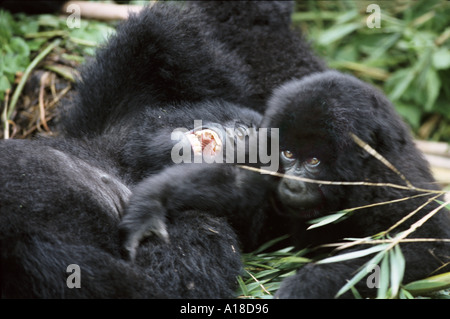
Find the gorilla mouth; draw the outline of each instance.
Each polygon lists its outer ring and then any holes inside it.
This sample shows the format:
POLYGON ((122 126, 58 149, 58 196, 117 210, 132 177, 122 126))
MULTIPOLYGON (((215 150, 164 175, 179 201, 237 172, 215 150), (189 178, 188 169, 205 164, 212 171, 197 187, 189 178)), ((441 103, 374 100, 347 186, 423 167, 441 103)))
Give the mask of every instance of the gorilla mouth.
POLYGON ((201 129, 203 130, 189 131, 186 135, 192 147, 194 155, 199 155, 214 156, 222 150, 222 141, 218 133, 211 129, 201 129))
POLYGON ((304 208, 292 206, 283 203, 275 196, 271 196, 270 200, 273 208, 277 214, 286 217, 292 217, 297 219, 306 220, 310 220, 321 216, 321 209, 323 205, 319 205, 318 207, 308 208, 304 208))

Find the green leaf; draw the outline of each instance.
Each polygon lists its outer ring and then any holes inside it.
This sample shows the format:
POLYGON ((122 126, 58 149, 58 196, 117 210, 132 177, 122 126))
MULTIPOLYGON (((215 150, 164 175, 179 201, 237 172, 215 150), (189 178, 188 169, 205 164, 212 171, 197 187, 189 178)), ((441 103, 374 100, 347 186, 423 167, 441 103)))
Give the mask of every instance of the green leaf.
POLYGON ((238 275, 237 280, 239 284, 239 288, 240 286, 243 295, 248 296, 249 294, 247 287, 243 280, 241 276, 239 276, 238 275))
POLYGON ((7 43, 10 39, 12 36, 12 30, 11 25, 14 23, 12 17, 10 13, 6 11, 0 10, 0 44, 3 45, 7 43))
POLYGON ((401 290, 400 288, 399 295, 399 299, 414 299, 414 296, 406 290, 402 288, 401 290))
POLYGON ((422 115, 421 109, 418 107, 412 104, 404 103, 400 100, 395 102, 395 107, 397 111, 414 129, 418 129, 420 126, 422 115))
POLYGON ((377 293, 377 298, 379 299, 383 299, 387 298, 387 294, 389 286, 389 254, 386 254, 382 260, 381 263, 380 272, 379 285, 377 293))
POLYGON ((20 29, 19 35, 23 36, 29 33, 34 33, 38 31, 39 29, 39 25, 38 21, 34 20, 30 18, 31 19, 28 19, 19 24, 19 31, 20 29))
MULTIPOLYGON (((446 202, 444 202, 440 200, 434 200, 441 205, 442 205, 446 202)), ((450 203, 444 207, 446 207, 446 208, 450 210, 450 203)))
MULTIPOLYGON (((369 265, 378 264, 385 254, 385 250, 381 251, 362 267, 362 269, 349 281, 340 289, 336 295, 336 298, 342 295, 368 274, 367 268, 366 265, 369 265)), ((381 246, 385 246, 382 248, 384 248, 388 245, 378 245, 381 246)))
POLYGON ((277 273, 281 270, 277 269, 272 269, 268 270, 265 270, 257 272, 259 273, 253 274, 255 278, 260 279, 268 275, 275 274, 273 273, 277 273))
POLYGON ((349 22, 358 18, 359 14, 358 10, 354 9, 355 10, 350 10, 341 14, 338 18, 337 16, 336 23, 339 24, 343 24, 349 22))
POLYGON ((329 29, 325 31, 319 36, 318 41, 317 39, 318 44, 325 46, 339 40, 348 35, 356 30, 361 27, 361 23, 346 23, 348 24, 337 25, 331 29, 329 29))
POLYGON ((405 260, 402 253, 399 245, 396 245, 389 253, 390 265, 391 287, 391 293, 393 297, 397 295, 400 287, 401 281, 402 283, 405 267, 405 260))
POLYGON ((404 286, 404 289, 411 293, 411 294, 416 296, 419 295, 426 294, 440 290, 450 288, 450 272, 448 272, 443 274, 432 276, 425 279, 412 282, 404 286))
POLYGON ((273 267, 260 263, 256 262, 248 261, 245 262, 247 268, 248 267, 250 266, 264 269, 274 269, 273 267))
POLYGON ((415 70, 411 68, 407 69, 399 69, 401 70, 395 72, 391 77, 390 81, 394 81, 394 76, 397 80, 398 77, 398 81, 394 82, 396 84, 392 90, 389 95, 389 98, 394 101, 397 100, 403 95, 410 85, 415 78, 416 77, 415 70))
POLYGON ((311 259, 305 257, 289 256, 290 257, 285 257, 280 259, 280 263, 286 264, 289 263, 298 263, 302 264, 311 262, 311 259))
POLYGON ((11 85, 7 77, 3 75, 4 76, 0 76, 0 92, 5 92, 6 90, 11 88, 11 85))
POLYGON ((47 42, 47 39, 43 38, 36 38, 34 39, 28 40, 27 43, 29 47, 30 51, 38 51, 41 47, 41 46, 47 42))
POLYGON ((51 64, 43 66, 47 69, 52 71, 61 76, 67 80, 74 83, 76 80, 75 81, 74 71, 72 68, 62 65, 49 65, 51 64))
POLYGON ((339 212, 322 217, 309 221, 308 223, 314 224, 310 226, 306 229, 308 230, 323 226, 334 222, 340 219, 350 212, 349 210, 344 210, 339 212))
POLYGON ((450 52, 448 48, 444 47, 442 47, 433 53, 432 60, 434 68, 438 70, 450 68, 450 52))
POLYGON ((363 299, 362 297, 355 287, 354 286, 350 288, 353 295, 355 299, 363 299))
POLYGON ((377 245, 373 247, 344 254, 338 255, 332 257, 326 258, 317 262, 317 264, 321 264, 339 262, 352 259, 363 257, 383 250, 388 247, 388 244, 380 244, 382 245, 377 245))
POLYGON ((378 46, 374 48, 367 60, 367 63, 371 61, 376 60, 385 55, 388 50, 401 38, 401 33, 395 33, 389 36, 383 35, 383 37, 381 41, 379 41, 378 46))
POLYGON ((430 67, 428 70, 426 80, 426 84, 427 98, 425 106, 425 110, 430 111, 431 111, 438 96, 440 91, 441 85, 441 81, 438 74, 436 70, 430 67))
POLYGON ((22 38, 18 37, 13 37, 10 42, 10 44, 9 44, 15 55, 18 55, 22 57, 27 57, 30 55, 30 51, 28 46, 27 44, 22 38))
POLYGON ((61 20, 58 16, 54 15, 46 14, 42 14, 38 16, 38 22, 40 26, 45 26, 53 28, 58 28, 60 25, 61 20))

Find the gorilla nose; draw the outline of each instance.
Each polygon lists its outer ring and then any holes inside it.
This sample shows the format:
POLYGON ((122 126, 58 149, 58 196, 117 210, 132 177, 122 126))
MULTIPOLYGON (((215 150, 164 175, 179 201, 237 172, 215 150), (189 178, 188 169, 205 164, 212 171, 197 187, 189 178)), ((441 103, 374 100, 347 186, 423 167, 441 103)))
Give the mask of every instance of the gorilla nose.
POLYGON ((279 198, 283 204, 287 207, 294 207, 297 209, 306 209, 314 207, 321 203, 321 198, 320 193, 315 186, 312 187, 308 184, 301 181, 289 179, 285 179, 278 185, 278 194, 279 198))
POLYGON ((285 190, 291 193, 297 194, 301 193, 305 190, 305 186, 304 183, 295 180, 289 179, 287 179, 283 181, 284 187, 285 185, 285 190))

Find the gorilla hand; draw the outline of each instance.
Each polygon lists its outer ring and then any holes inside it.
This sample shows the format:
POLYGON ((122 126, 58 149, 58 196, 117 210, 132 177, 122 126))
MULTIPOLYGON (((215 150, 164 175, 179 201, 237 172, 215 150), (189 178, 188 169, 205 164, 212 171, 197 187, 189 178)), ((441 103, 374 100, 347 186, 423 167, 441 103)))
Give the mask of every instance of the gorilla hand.
POLYGON ((169 237, 166 225, 166 216, 167 212, 161 201, 161 193, 156 189, 152 189, 153 184, 150 178, 140 183, 133 194, 127 207, 125 216, 120 224, 120 232, 125 250, 125 254, 129 259, 134 260, 136 255, 136 251, 140 241, 145 238, 153 234, 160 238, 165 242, 169 242, 169 237))
POLYGON ((242 209, 249 203, 259 203, 260 199, 255 199, 237 182, 243 179, 242 174, 261 175, 244 171, 234 166, 222 164, 188 164, 169 167, 158 174, 144 180, 136 186, 131 197, 120 225, 122 243, 126 255, 134 261, 140 241, 151 235, 155 235, 169 243, 169 234, 166 219, 187 210, 194 210, 211 213, 217 216, 227 216, 242 209))

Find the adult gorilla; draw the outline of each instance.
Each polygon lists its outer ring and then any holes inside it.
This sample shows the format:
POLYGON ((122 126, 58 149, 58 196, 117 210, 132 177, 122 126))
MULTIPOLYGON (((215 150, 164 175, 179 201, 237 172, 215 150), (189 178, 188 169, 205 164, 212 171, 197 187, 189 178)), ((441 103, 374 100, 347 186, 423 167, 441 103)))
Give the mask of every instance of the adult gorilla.
POLYGON ((205 22, 208 26, 208 35, 224 44, 226 48, 236 53, 247 68, 241 70, 247 74, 251 84, 251 92, 252 106, 260 112, 264 112, 267 105, 267 100, 271 95, 274 89, 290 79, 298 79, 310 74, 326 70, 326 65, 319 57, 314 54, 307 41, 298 30, 293 30, 291 19, 294 3, 293 1, 189 1, 188 5, 198 7, 203 13, 205 22))
POLYGON ((173 164, 170 151, 179 142, 170 140, 174 128, 194 129, 194 120, 203 120, 204 124, 217 123, 233 129, 240 126, 251 127, 260 122, 261 117, 258 113, 234 104, 247 98, 247 80, 241 73, 239 59, 204 34, 201 13, 194 9, 183 9, 173 5, 157 4, 128 20, 99 52, 94 62, 83 71, 77 98, 60 122, 64 136, 59 138, 42 138, 32 141, 9 140, 0 142, 0 251, 1 257, 0 278, 2 298, 66 298, 161 297, 208 298, 232 296, 241 267, 238 239, 224 218, 207 216, 195 210, 169 223, 170 243, 149 243, 139 247, 134 264, 122 259, 117 226, 132 189, 142 178, 173 164), (79 265, 81 273, 81 288, 69 288, 66 281, 70 274, 66 269, 73 264, 79 265))
MULTIPOLYGON (((235 214, 233 220, 183 206, 183 216, 154 223, 156 231, 169 236, 171 243, 147 242, 134 250, 135 264, 126 261, 121 257, 118 225, 131 192, 139 182, 173 164, 171 152, 177 142, 170 139, 174 128, 185 128, 192 134, 184 136, 186 143, 210 133, 215 138, 224 133, 199 130, 200 134, 193 134, 195 120, 203 120, 204 128, 252 128, 261 122, 261 115, 242 106, 245 105, 259 109, 275 84, 279 74, 264 77, 266 82, 253 82, 248 75, 258 63, 237 50, 225 37, 218 39, 219 31, 213 32, 212 11, 204 8, 182 8, 169 4, 159 3, 126 21, 82 73, 82 81, 77 84, 78 93, 72 105, 66 109, 60 120, 62 136, 58 138, 39 138, 34 141, 1 141, 0 166, 3 173, 0 177, 0 236, 1 258, 0 277, 2 297, 12 298, 29 297, 47 298, 150 297, 232 297, 240 265, 239 246, 255 247, 266 215, 256 210, 235 214), (70 274, 67 270, 74 263, 81 269, 81 289, 69 289, 66 281, 70 274), (239 230, 239 241, 234 233, 239 230)), ((262 19, 271 20, 266 26, 256 27, 254 33, 242 33, 249 39, 264 38, 267 32, 279 29, 289 30, 291 3, 253 2, 232 23, 248 20, 252 26, 262 19)), ((315 57, 306 51, 305 66, 315 57)), ((269 52, 272 59, 277 52, 272 48, 269 52)), ((255 187, 249 191, 263 195, 255 187)), ((272 42, 275 49, 281 42, 272 42)), ((211 4, 217 12, 217 4, 211 4)))

